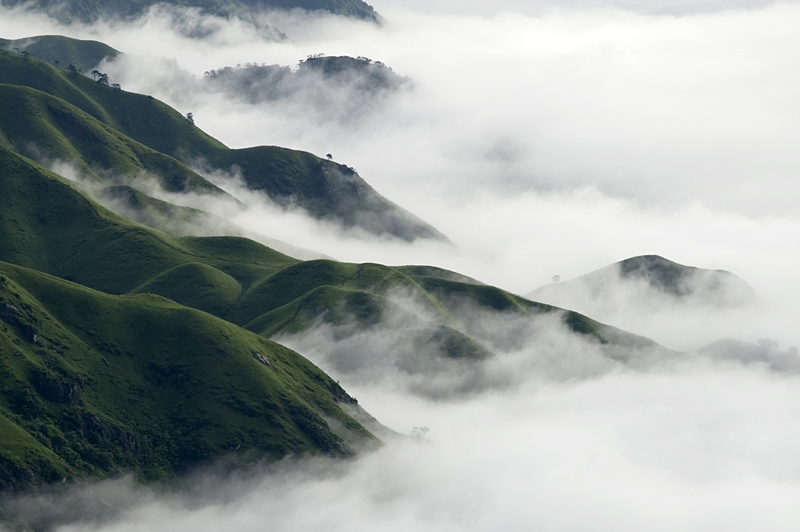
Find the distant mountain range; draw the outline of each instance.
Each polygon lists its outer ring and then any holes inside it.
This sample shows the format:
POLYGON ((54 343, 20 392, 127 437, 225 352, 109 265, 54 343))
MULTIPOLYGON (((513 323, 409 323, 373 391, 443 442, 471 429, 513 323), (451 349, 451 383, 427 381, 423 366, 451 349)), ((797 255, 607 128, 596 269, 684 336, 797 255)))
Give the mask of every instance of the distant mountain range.
POLYGON ((251 18, 259 12, 268 9, 302 9, 310 11, 323 11, 343 16, 378 22, 379 16, 371 6, 360 0, 68 0, 3 0, 2 5, 15 6, 26 4, 28 8, 50 13, 62 20, 79 20, 85 22, 91 22, 103 17, 118 17, 129 18, 142 16, 150 7, 159 4, 182 8, 199 8, 203 13, 227 17, 232 16, 251 18))

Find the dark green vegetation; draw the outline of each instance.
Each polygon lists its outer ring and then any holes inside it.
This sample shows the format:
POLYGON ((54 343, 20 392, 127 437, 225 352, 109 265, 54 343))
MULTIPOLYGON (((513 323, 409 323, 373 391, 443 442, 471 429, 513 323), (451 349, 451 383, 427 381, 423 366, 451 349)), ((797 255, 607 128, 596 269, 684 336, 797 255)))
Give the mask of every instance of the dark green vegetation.
POLYGON ((158 181, 165 190, 201 192, 222 195, 220 191, 191 169, 192 164, 240 174, 249 188, 264 194, 280 204, 300 207, 315 217, 339 224, 346 228, 358 228, 373 234, 391 236, 411 241, 420 238, 444 238, 438 231, 380 195, 351 168, 304 152, 275 147, 259 147, 231 150, 193 125, 181 114, 154 98, 107 87, 81 75, 57 69, 32 57, 23 57, 13 52, 0 52, 0 84, 14 85, 5 89, 6 96, 0 99, 0 143, 44 164, 59 160, 75 165, 82 175, 117 185, 121 178, 144 177, 158 181))
MULTIPOLYGON (((439 359, 472 370, 496 351, 530 339, 532 322, 544 317, 592 345, 612 349, 615 356, 633 356, 655 344, 571 312, 536 303, 438 268, 348 264, 325 260, 300 261, 245 238, 179 236, 146 227, 96 204, 80 187, 35 162, 61 157, 105 188, 105 194, 138 206, 154 226, 184 217, 186 226, 202 219, 202 213, 170 205, 115 182, 113 176, 136 172, 173 191, 224 194, 183 163, 202 156, 207 164, 239 167, 253 187, 306 198, 307 208, 324 216, 331 204, 341 216, 383 216, 372 193, 353 171, 305 153, 275 147, 229 150, 157 100, 100 85, 84 77, 11 52, 0 52, 0 381, 0 489, 20 489, 66 478, 103 477, 133 471, 142 479, 169 479, 195 466, 222 460, 234 465, 298 454, 350 455, 361 446, 376 445, 369 417, 340 386, 301 356, 269 339, 280 335, 309 333, 318 326, 331 326, 341 340, 363 332, 390 330, 395 345, 411 346, 411 353, 399 369, 410 373, 436 370, 439 359), (500 337, 484 330, 488 318, 516 324, 527 333, 500 337)), ((388 355, 377 350, 375 360, 388 355)))
POLYGON ((302 9, 310 11, 324 11, 335 14, 374 22, 378 22, 378 15, 371 6, 360 0, 67 0, 4 0, 4 5, 13 6, 28 3, 35 9, 56 15, 63 20, 67 19, 91 22, 103 17, 113 17, 132 18, 142 16, 152 6, 159 3, 181 8, 200 8, 203 13, 227 17, 234 16, 249 19, 259 12, 269 9, 302 9))
POLYGON ((204 79, 208 85, 231 96, 252 103, 292 99, 300 100, 306 105, 320 104, 320 108, 331 104, 330 100, 338 96, 336 92, 343 93, 340 101, 336 98, 337 107, 346 106, 346 113, 352 114, 376 104, 376 100, 410 83, 409 79, 398 75, 388 66, 363 57, 355 58, 347 56, 312 56, 299 63, 299 68, 294 72, 288 66, 247 64, 243 66, 222 68, 206 72, 204 79))
POLYGON ((6 263, 0 264, 0 366, 3 382, 0 400, 0 488, 7 489, 45 480, 53 481, 80 476, 103 476, 135 470, 145 478, 164 478, 219 458, 242 461, 314 452, 342 455, 353 453, 349 444, 365 444, 372 436, 340 408, 340 403, 355 406, 355 401, 327 376, 296 353, 224 321, 154 295, 113 296, 6 263))
POLYGON ((0 46, 5 42, 6 50, 13 51, 27 52, 32 56, 43 60, 55 66, 65 69, 72 65, 79 70, 88 73, 105 59, 114 59, 120 52, 101 42, 90 40, 80 40, 57 35, 44 35, 13 40, 0 39, 0 46))

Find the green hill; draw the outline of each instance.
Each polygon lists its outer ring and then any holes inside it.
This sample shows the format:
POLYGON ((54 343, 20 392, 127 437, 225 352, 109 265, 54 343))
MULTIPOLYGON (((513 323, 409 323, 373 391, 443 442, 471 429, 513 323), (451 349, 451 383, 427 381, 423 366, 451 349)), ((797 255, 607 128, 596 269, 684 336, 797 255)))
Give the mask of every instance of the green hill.
MULTIPOLYGON (((34 268, 110 293, 122 294, 131 291, 159 293, 187 306, 194 306, 265 335, 305 329, 321 316, 341 322, 360 315, 375 316, 375 308, 386 305, 390 295, 400 290, 426 308, 428 327, 446 327, 470 336, 469 323, 461 319, 463 302, 488 312, 505 312, 524 317, 559 311, 553 307, 533 303, 493 287, 448 280, 444 271, 415 268, 397 269, 375 264, 356 265, 324 260, 301 262, 242 238, 176 238, 129 223, 87 200, 67 183, 13 153, 0 150, 0 163, 8 170, 0 186, 0 259, 34 268)), ((641 342, 577 314, 565 313, 564 322, 574 331, 591 336, 601 343, 634 346, 641 342)), ((486 349, 477 346, 469 350, 477 354, 486 349)))
POLYGON ((340 402, 353 409, 355 402, 336 383, 296 353, 222 320, 154 295, 112 296, 4 262, 0 266, 0 367, 3 376, 0 397, 0 423, 7 429, 0 432, 0 488, 16 488, 35 482, 87 476, 100 477, 134 470, 146 478, 167 478, 188 468, 223 458, 238 462, 308 453, 351 454, 353 447, 376 441, 368 432, 341 409, 340 402))
POLYGON ((158 3, 163 3, 177 7, 200 8, 204 13, 228 17, 233 16, 248 18, 265 9, 304 9, 310 11, 324 11, 339 15, 376 22, 379 16, 372 7, 360 0, 166 0, 70 0, 66 2, 58 0, 4 0, 5 5, 14 6, 27 3, 33 9, 59 15, 63 19, 69 19, 90 22, 102 17, 121 17, 126 18, 142 16, 150 7, 158 3))
POLYGON ((87 73, 97 66, 106 58, 112 59, 118 56, 120 52, 101 42, 90 40, 82 40, 56 35, 44 35, 12 40, 0 39, 0 48, 5 44, 6 50, 11 51, 17 49, 21 52, 27 52, 32 56, 48 62, 52 65, 66 69, 70 65, 87 73))
POLYGON ((125 136, 64 101, 33 89, 15 85, 0 85, 0 136, 7 147, 42 162, 53 161, 67 162, 74 166, 82 177, 92 179, 99 183, 123 179, 128 176, 157 182, 164 190, 172 192, 190 192, 228 196, 223 191, 175 159, 153 150, 125 136))
POLYGON ((682 265, 657 255, 643 255, 629 258, 572 280, 543 287, 529 294, 531 298, 567 306, 582 300, 610 301, 628 308, 636 307, 657 310, 659 306, 683 306, 687 309, 701 307, 731 308, 755 303, 760 299, 755 290, 735 274, 721 270, 711 270, 682 265), (655 305, 654 301, 660 301, 661 305, 655 305))
POLYGON ((173 189, 185 183, 194 191, 204 180, 188 167, 195 165, 240 174, 249 188, 264 194, 280 204, 301 207, 313 216, 351 228, 355 227, 377 235, 387 235, 410 241, 420 238, 445 239, 437 230, 380 195, 351 168, 304 152, 276 147, 259 147, 231 150, 193 125, 181 114, 154 98, 111 88, 78 74, 59 70, 34 58, 24 58, 12 52, 0 52, 0 83, 19 87, 7 91, 16 93, 15 98, 33 102, 22 106, 9 99, 0 99, 0 123, 6 134, 0 134, 0 141, 8 147, 13 145, 42 163, 55 159, 62 159, 77 165, 82 171, 97 174, 95 167, 122 173, 143 171, 158 176, 173 189), (51 95, 50 99, 38 93, 21 91, 26 87, 51 95), (35 153, 25 149, 31 142, 40 148, 35 153))

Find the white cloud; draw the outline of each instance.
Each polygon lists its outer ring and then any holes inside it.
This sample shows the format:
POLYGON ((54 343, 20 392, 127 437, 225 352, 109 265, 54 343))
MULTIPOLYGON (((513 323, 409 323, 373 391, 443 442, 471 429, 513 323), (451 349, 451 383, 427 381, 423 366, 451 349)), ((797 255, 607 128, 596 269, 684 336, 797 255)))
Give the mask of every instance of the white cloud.
MULTIPOLYGON (((800 213, 798 206, 800 79, 796 65, 800 8, 796 3, 744 2, 699 4, 659 1, 653 9, 621 2, 605 8, 588 1, 565 8, 541 3, 498 3, 489 14, 477 3, 435 3, 432 8, 386 1, 374 6, 388 19, 383 29, 324 17, 286 25, 294 41, 267 43, 241 27, 225 27, 205 43, 172 34, 157 18, 134 28, 63 28, 4 11, 0 31, 9 38, 50 32, 98 38, 123 51, 176 60, 164 65, 132 57, 129 72, 116 71, 126 89, 151 93, 196 116, 197 124, 233 147, 275 144, 326 154, 354 167, 382 193, 434 224, 457 245, 410 245, 349 238, 304 222, 282 223, 263 207, 235 220, 246 228, 277 232, 271 236, 348 261, 437 264, 523 294, 547 282, 556 273, 568 279, 634 255, 654 253, 687 265, 732 270, 781 307, 781 318, 733 323, 748 340, 775 336, 785 349, 798 342, 794 307, 798 297, 800 213), (180 88, 208 69, 248 62, 292 64, 314 52, 369 56, 416 80, 415 91, 397 96, 355 125, 304 113, 301 105, 252 107, 180 88)), ((204 505, 168 496, 136 505, 102 530, 214 530, 219 528, 297 530, 484 530, 550 529, 567 530, 789 530, 798 526, 800 395, 796 376, 773 374, 760 365, 723 364, 703 360, 638 372, 617 369, 565 380, 530 367, 530 377, 515 387, 458 402, 435 402, 395 390, 386 393, 358 382, 342 383, 369 411, 396 430, 430 426, 430 443, 398 442, 348 465, 315 464, 273 472, 253 481, 225 486, 238 496, 204 505)), ((687 325, 686 336, 714 327, 706 321, 687 325)), ((563 356, 583 354, 566 345, 563 356)))

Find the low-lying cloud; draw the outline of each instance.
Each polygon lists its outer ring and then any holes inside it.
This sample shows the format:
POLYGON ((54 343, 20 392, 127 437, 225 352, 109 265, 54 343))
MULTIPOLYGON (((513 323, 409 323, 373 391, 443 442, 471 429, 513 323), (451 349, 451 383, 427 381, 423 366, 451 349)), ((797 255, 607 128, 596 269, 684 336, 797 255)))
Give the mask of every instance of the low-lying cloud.
MULTIPOLYGON (((59 530, 320 530, 507 530, 549 528, 561 530, 787 530, 798 526, 800 402, 796 345, 800 223, 798 133, 800 77, 796 68, 800 7, 794 2, 614 2, 573 2, 567 7, 538 2, 479 3, 399 3, 387 0, 374 6, 387 18, 382 27, 333 18, 273 14, 269 20, 291 37, 283 42, 269 41, 248 25, 221 22, 202 40, 174 31, 157 12, 135 26, 66 27, 0 8, 0 32, 8 39, 52 32, 102 40, 132 56, 107 69, 125 89, 152 94, 195 116, 198 125, 232 147, 274 144, 325 154, 354 167, 383 194, 439 228, 455 245, 422 242, 414 245, 340 233, 290 212, 272 212, 230 180, 216 179, 252 208, 225 215, 246 229, 347 261, 439 265, 518 293, 527 293, 559 274, 565 281, 631 256, 655 253, 686 265, 733 271, 778 309, 761 317, 705 314, 692 321, 671 313, 649 333, 669 347, 699 349, 718 330, 755 345, 725 344, 636 369, 604 359, 596 350, 550 328, 552 342, 500 353, 487 367, 506 379, 506 386, 485 386, 479 393, 449 397, 431 392, 459 381, 446 367, 439 381, 395 371, 391 349, 404 348, 402 336, 354 335, 344 340, 328 327, 290 342, 329 372, 379 420, 401 433, 423 425, 431 430, 424 441, 403 438, 353 462, 292 461, 243 479, 209 477, 188 494, 155 494, 126 484, 102 484, 79 493, 98 501, 97 490, 119 489, 110 522, 88 514, 59 530), (249 63, 295 66, 300 59, 318 53, 371 57, 414 79, 414 89, 391 95, 355 122, 305 109, 300 99, 285 105, 239 103, 214 92, 191 91, 206 70, 249 63), (374 352, 389 358, 382 374, 342 363, 345 355, 367 364, 374 352)), ((641 308, 620 309, 620 317, 635 318, 641 308)), ((71 504, 72 499, 54 498, 47 505, 71 504)), ((485 321, 497 333, 507 324, 485 321)))
MULTIPOLYGON (((389 442, 383 449, 349 463, 312 460, 289 461, 243 479, 210 476, 193 480, 194 487, 180 494, 160 493, 115 482, 76 490, 67 499, 53 498, 38 503, 50 508, 70 502, 108 511, 94 513, 60 527, 58 531, 217 530, 357 530, 513 530, 549 527, 564 531, 593 529, 636 530, 787 530, 800 522, 796 501, 800 487, 800 467, 795 446, 800 430, 797 420, 800 403, 797 378, 780 377, 764 371, 714 364, 693 364, 644 374, 619 371, 598 378, 568 383, 539 383, 509 392, 497 392, 456 403, 432 402, 388 395, 373 397, 371 409, 400 429, 422 424, 431 429, 426 438, 389 442)), ((30 512, 42 508, 33 502, 23 501, 30 512)))

